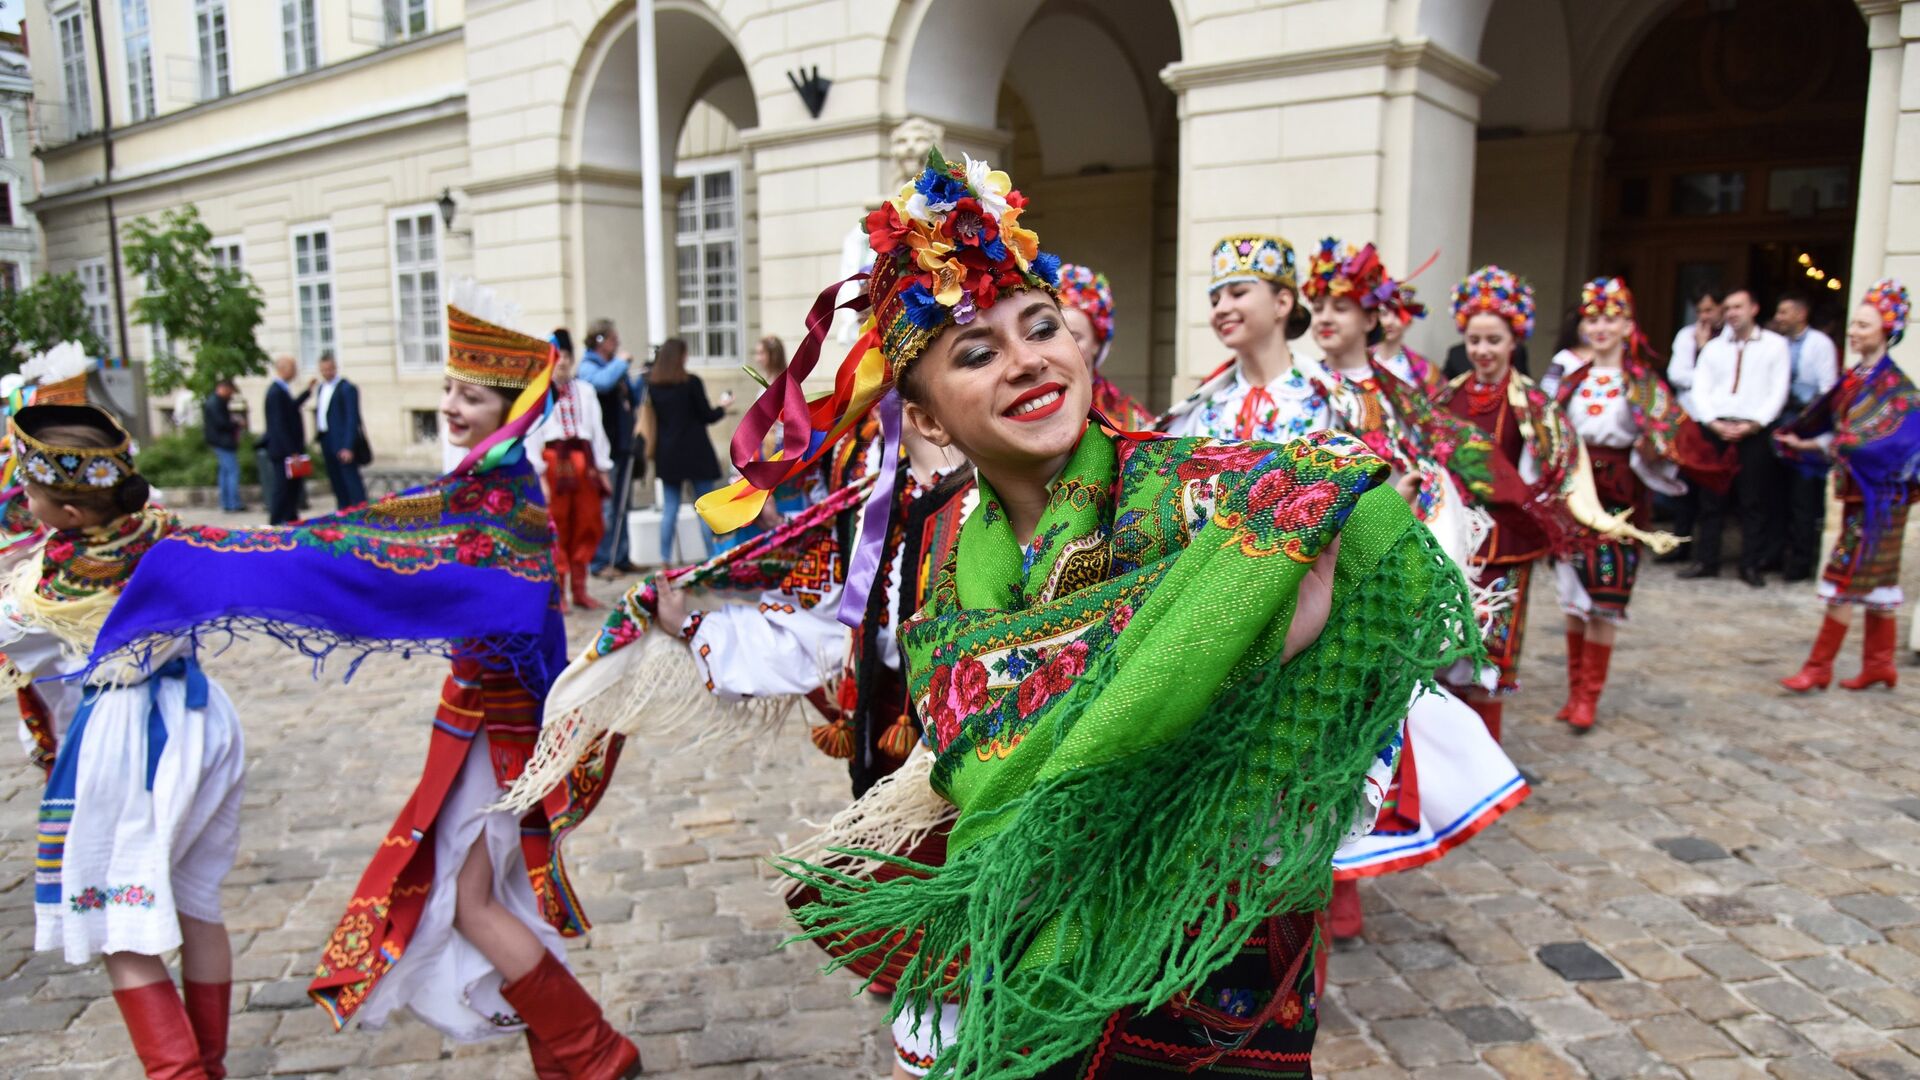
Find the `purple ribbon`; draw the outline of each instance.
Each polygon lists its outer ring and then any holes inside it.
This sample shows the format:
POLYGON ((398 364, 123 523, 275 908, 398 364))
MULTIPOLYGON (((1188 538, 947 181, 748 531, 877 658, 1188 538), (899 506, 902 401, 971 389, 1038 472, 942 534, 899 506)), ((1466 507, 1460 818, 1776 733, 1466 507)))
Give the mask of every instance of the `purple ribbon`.
POLYGON ((877 405, 883 450, 878 474, 862 513, 860 535, 849 564, 837 617, 842 624, 857 629, 865 617, 873 587, 887 568, 880 565, 894 504, 900 449, 902 408, 897 389, 890 389, 877 405))

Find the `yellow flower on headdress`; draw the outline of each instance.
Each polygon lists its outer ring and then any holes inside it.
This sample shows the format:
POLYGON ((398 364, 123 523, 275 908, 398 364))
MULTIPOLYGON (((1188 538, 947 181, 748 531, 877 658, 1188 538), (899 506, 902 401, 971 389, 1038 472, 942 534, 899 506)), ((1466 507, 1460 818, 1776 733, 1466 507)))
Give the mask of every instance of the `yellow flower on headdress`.
POLYGON ((1010 207, 1001 215, 1000 226, 1001 238, 1013 252, 1020 268, 1024 271, 1039 253, 1038 238, 1036 233, 1017 224, 1018 219, 1025 209, 1021 207, 1010 207))
POLYGON ((924 250, 919 257, 919 266, 933 273, 933 281, 929 288, 937 303, 945 307, 951 307, 958 304, 964 292, 965 269, 957 258, 940 258, 924 250))

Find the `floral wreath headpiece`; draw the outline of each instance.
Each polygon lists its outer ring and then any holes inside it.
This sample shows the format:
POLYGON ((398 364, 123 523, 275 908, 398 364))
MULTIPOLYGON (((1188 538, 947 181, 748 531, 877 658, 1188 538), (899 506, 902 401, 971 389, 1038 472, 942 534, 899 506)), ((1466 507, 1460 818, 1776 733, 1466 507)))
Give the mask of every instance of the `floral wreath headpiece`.
POLYGON ((1266 282, 1291 288, 1298 288, 1296 256, 1293 246, 1282 237, 1259 234, 1242 234, 1225 237, 1214 248, 1208 289, 1210 294, 1227 285, 1238 282, 1266 282))
POLYGON ((1487 265, 1470 274, 1453 290, 1452 311, 1458 330, 1464 332, 1469 321, 1475 315, 1485 313, 1496 315, 1508 323, 1517 337, 1523 340, 1530 336, 1534 323, 1535 304, 1532 287, 1520 277, 1495 265, 1487 265))
POLYGON ((1879 312, 1890 346, 1901 341, 1907 326, 1911 305, 1908 289, 1898 278, 1885 278, 1874 283, 1862 298, 1862 302, 1874 306, 1879 312))
POLYGON ((123 480, 137 472, 131 451, 129 435, 111 415, 93 405, 54 404, 25 406, 11 418, 10 427, 18 478, 64 493, 109 492, 123 480), (56 426, 80 426, 105 432, 116 441, 106 448, 59 446, 42 441, 37 434, 56 426))
POLYGON ((1579 312, 1581 317, 1615 316, 1631 321, 1635 319, 1633 295, 1620 277, 1602 276, 1583 284, 1579 312))
POLYGON ((871 271, 831 284, 819 295, 806 319, 806 331, 787 368, 750 407, 731 440, 731 458, 742 479, 700 498, 696 508, 715 532, 730 532, 754 520, 771 490, 811 468, 878 404, 889 454, 897 454, 900 404, 892 392, 903 371, 949 326, 965 325, 1010 294, 1032 289, 1056 295, 1061 261, 1039 248, 1038 235, 1018 224, 1027 202, 1005 173, 968 156, 955 163, 934 148, 921 173, 863 222, 875 259, 871 271), (814 368, 836 310, 868 311, 860 336, 842 362, 830 393, 808 401, 801 387, 814 368), (765 454, 764 441, 777 424, 782 429, 779 449, 765 454), (838 299, 843 286, 864 281, 866 287, 844 301, 838 299))
POLYGON ((1090 320, 1102 356, 1094 358, 1096 364, 1103 357, 1112 338, 1115 326, 1114 305, 1110 282, 1106 275, 1079 264, 1063 263, 1059 271, 1058 297, 1063 306, 1078 310, 1090 320))
POLYGON ((1403 322, 1410 322, 1415 319, 1424 318, 1428 312, 1426 306, 1416 298, 1416 288, 1411 283, 1396 281, 1393 296, 1384 306, 1394 311, 1403 322))
POLYGON ((1338 239, 1329 237, 1322 240, 1309 261, 1308 272, 1300 287, 1303 296, 1310 301, 1322 296, 1352 298, 1365 310, 1374 310, 1393 301, 1398 284, 1387 276, 1374 245, 1370 243, 1357 250, 1350 245, 1342 246, 1338 239))
POLYGON ((748 409, 731 441, 731 457, 741 479, 698 500, 697 511, 715 532, 730 532, 756 519, 772 489, 812 468, 878 405, 883 452, 875 483, 863 509, 859 544, 850 557, 838 618, 856 626, 863 618, 874 581, 884 570, 880 561, 893 507, 903 411, 896 386, 903 373, 948 326, 965 325, 1011 294, 1034 289, 1057 297, 1061 260, 1040 250, 1037 235, 1018 224, 1027 202, 1005 173, 968 156, 956 164, 934 147, 922 172, 864 220, 874 260, 871 271, 831 284, 819 295, 808 315, 805 334, 787 368, 748 409), (836 310, 869 311, 860 337, 840 365, 831 392, 809 402, 801 387, 815 366, 836 310), (769 455, 764 443, 776 424, 781 428, 780 446, 769 455), (865 280, 866 288, 841 301, 843 286, 865 280))

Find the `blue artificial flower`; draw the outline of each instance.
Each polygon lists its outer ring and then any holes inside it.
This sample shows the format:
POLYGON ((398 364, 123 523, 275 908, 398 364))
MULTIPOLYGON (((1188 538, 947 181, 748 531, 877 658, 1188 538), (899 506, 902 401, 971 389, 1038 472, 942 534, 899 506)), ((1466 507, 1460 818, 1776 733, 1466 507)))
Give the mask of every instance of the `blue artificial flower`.
POLYGON ((1049 252, 1041 251, 1031 262, 1032 271, 1050 286, 1058 287, 1061 258, 1049 252))
POLYGON ((904 312, 909 320, 920 329, 933 329, 939 327, 946 319, 947 311, 924 285, 917 282, 900 293, 904 312))
POLYGON ((992 240, 979 245, 979 249, 986 258, 996 265, 1005 262, 1010 257, 1004 242, 996 235, 992 240))
POLYGON ((928 167, 915 184, 915 190, 926 199, 930 209, 943 211, 952 209, 960 199, 968 196, 969 190, 964 182, 943 172, 928 167))

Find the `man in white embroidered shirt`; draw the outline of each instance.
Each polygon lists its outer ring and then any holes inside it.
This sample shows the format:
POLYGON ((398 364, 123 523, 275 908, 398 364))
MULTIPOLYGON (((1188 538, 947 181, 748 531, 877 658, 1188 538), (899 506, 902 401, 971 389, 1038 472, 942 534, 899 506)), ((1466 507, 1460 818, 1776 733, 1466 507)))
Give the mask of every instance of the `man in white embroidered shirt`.
POLYGON ((1787 402, 1792 372, 1791 354, 1786 339, 1757 325, 1758 305, 1750 290, 1730 289, 1725 298, 1723 331, 1700 351, 1696 364, 1692 395, 1696 419, 1706 428, 1707 440, 1716 447, 1734 445, 1740 468, 1730 495, 1701 491, 1701 507, 1693 547, 1697 562, 1680 576, 1702 578, 1718 576, 1725 514, 1730 499, 1738 503, 1742 543, 1739 576, 1753 588, 1765 585, 1760 568, 1773 556, 1779 533, 1768 526, 1769 507, 1774 504, 1778 465, 1772 453, 1770 430, 1787 402))

